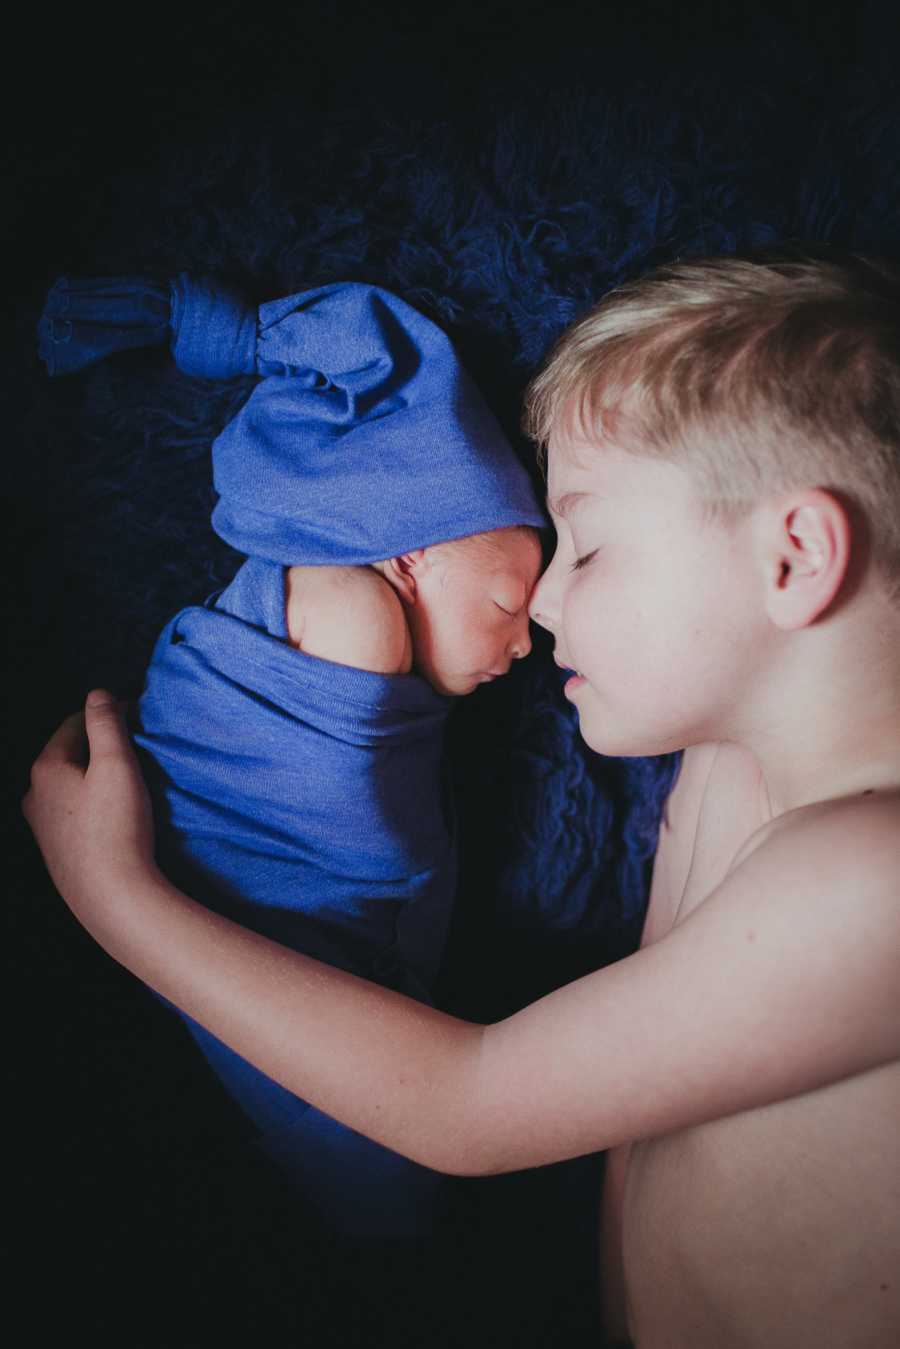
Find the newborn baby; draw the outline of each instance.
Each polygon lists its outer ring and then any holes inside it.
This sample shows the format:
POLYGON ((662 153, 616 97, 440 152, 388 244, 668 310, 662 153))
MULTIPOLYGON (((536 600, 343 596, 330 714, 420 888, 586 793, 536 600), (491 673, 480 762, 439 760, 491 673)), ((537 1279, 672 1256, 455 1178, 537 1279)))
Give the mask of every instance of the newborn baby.
MULTIPOLYGON (((251 310, 235 293, 182 275, 168 288, 136 279, 56 284, 41 323, 42 353, 55 374, 79 368, 121 347, 168 338, 179 366, 208 378, 255 372, 263 379, 213 445, 216 531, 249 557, 225 591, 176 615, 157 641, 140 704, 137 740, 144 753, 158 821, 160 863, 174 881, 215 909, 278 941, 428 1001, 443 952, 457 875, 453 817, 443 766, 443 735, 452 699, 501 674, 529 650, 527 604, 541 565, 537 529, 546 522, 525 472, 440 329, 397 297, 371 286, 329 285, 251 310)), ((293 1097, 186 1018, 193 1036, 229 1091, 260 1130, 260 1144, 343 1231, 402 1234, 428 1225, 434 1175, 372 1143, 293 1097)))

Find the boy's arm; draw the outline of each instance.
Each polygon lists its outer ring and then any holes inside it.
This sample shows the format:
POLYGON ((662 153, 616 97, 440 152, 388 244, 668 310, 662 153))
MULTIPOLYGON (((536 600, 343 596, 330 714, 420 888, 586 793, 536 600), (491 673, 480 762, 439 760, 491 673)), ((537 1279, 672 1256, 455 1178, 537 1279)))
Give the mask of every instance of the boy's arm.
POLYGON ((80 767, 78 727, 57 734, 37 767, 26 810, 58 887, 80 920, 115 958, 283 1085, 360 1132, 438 1170, 480 1175, 546 1163, 694 1124, 814 1089, 888 1061, 900 1053, 900 1000, 896 975, 900 944, 896 880, 900 867, 897 799, 846 805, 841 819, 817 816, 773 831, 702 905, 663 939, 616 964, 561 989, 495 1026, 479 1028, 280 947, 197 906, 169 885, 154 868, 149 818, 122 723, 106 710, 92 728, 90 768, 80 767))
MULTIPOLYGON (((483 1068, 499 1095, 522 1100, 515 1124, 524 1130, 527 1112, 537 1110, 523 1091, 523 1068, 538 1036, 559 1051, 544 1062, 542 1088, 557 1105, 534 1121, 546 1161, 669 1132, 801 1094, 894 1060, 900 1055, 900 987, 895 975, 900 954, 900 802, 895 799, 851 804, 772 829, 702 904, 657 943, 544 999, 486 1032, 483 1068)), ((504 1163, 528 1164, 525 1134, 500 1148, 504 1163)))

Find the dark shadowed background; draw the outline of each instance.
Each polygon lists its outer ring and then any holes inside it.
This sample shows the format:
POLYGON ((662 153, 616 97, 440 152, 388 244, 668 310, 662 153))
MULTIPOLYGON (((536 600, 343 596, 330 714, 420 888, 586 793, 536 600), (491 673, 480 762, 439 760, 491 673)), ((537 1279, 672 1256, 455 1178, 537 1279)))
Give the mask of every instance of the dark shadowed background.
MULTIPOLYGON (((210 532, 209 442, 250 390, 246 379, 215 387, 176 372, 160 352, 125 355, 80 377, 50 382, 35 357, 34 327, 47 287, 58 274, 210 270, 239 283, 258 301, 335 279, 365 280, 392 288, 445 326, 528 463, 517 417, 524 382, 558 332, 615 283, 666 259, 800 239, 897 257, 900 252, 900 117, 896 7, 871 1, 597 5, 467 4, 403 8, 304 0, 283 9, 239 3, 28 15, 8 50, 5 369, 8 563, 4 571, 10 686, 7 698, 10 1045, 11 1287, 31 1345, 77 1336, 98 1345, 194 1346, 247 1343, 533 1346, 597 1344, 594 1219, 601 1159, 448 1186, 445 1218, 433 1249, 364 1251, 327 1237, 246 1147, 243 1123, 198 1066, 180 1029, 140 986, 93 947, 52 892, 17 810, 30 762, 55 725, 97 683, 134 697, 157 631, 174 611, 224 584, 240 559, 210 532)), ((450 750, 460 807, 463 870, 459 911, 441 987, 443 1004, 476 1019, 493 1019, 635 946, 660 806, 673 762, 601 760, 582 750, 544 640, 503 683, 482 689, 453 713, 450 750)))

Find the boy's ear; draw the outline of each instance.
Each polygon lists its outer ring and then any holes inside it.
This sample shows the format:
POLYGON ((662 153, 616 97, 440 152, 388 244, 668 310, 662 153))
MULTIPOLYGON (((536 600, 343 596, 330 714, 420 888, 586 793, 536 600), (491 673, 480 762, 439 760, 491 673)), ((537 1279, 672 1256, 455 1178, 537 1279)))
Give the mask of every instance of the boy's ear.
POLYGON ((847 511, 837 497, 823 489, 808 489, 783 496, 767 511, 764 529, 767 611, 774 624, 785 631, 799 629, 810 625, 826 611, 838 593, 847 574, 851 550, 851 530, 847 511))
POLYGON ((414 550, 387 560, 385 567, 385 575, 403 602, 408 605, 414 605, 418 597, 419 582, 421 574, 426 563, 426 548, 414 550))

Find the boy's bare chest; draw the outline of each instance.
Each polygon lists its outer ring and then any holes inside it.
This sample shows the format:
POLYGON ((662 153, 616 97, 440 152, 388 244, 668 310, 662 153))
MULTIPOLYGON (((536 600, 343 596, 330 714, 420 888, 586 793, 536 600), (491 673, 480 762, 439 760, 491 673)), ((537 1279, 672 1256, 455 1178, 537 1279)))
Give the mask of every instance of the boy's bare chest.
MULTIPOLYGON (((664 851, 661 885, 655 872, 653 890, 642 937, 642 946, 658 941, 710 894, 722 880, 736 854, 753 832, 765 822, 760 799, 758 767, 745 752, 721 746, 708 773, 702 772, 702 790, 695 791, 696 803, 690 808, 688 820, 680 819, 672 832, 663 824, 659 848, 664 851)), ((639 1149, 624 1145, 608 1153, 602 1210, 603 1296, 607 1330, 615 1336, 626 1335, 624 1278, 622 1266, 626 1192, 628 1184, 630 1206, 634 1191, 630 1184, 631 1156, 638 1157, 639 1149)), ((644 1199, 652 1207, 652 1195, 644 1199)))
MULTIPOLYGON (((900 1260, 900 1139, 894 1123, 900 1115, 900 1067, 893 1065, 803 1096, 615 1151, 608 1161, 612 1186, 605 1203, 607 1230, 616 1228, 633 1337, 641 1349, 668 1349, 740 1346, 864 1345, 900 1342, 900 1283, 893 1274, 900 1260)), ((671 840, 691 852, 675 858, 668 874, 685 879, 680 892, 657 891, 647 917, 643 945, 659 940, 717 888, 743 845, 768 819, 751 762, 725 754, 714 763, 702 795, 692 837, 671 840)))
POLYGON ((803 1345, 870 1346, 900 1342, 900 1142, 895 1125, 900 1109, 900 1066, 892 1064, 799 1097, 636 1145, 629 1158, 623 1206, 623 1255, 632 1333, 641 1349, 758 1347, 793 1349, 803 1345))

